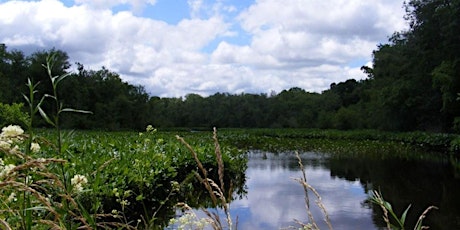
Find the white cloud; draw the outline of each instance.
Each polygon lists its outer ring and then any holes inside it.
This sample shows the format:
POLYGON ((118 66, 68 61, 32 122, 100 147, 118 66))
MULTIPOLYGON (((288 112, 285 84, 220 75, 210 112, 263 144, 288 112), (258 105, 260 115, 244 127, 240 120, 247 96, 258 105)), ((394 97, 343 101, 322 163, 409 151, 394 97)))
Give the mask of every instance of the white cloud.
POLYGON ((123 5, 129 5, 133 11, 137 13, 143 10, 143 8, 147 5, 155 5, 157 1, 158 0, 75 0, 74 2, 77 4, 87 5, 94 8, 99 9, 110 9, 116 6, 123 5))
POLYGON ((357 66, 359 60, 364 65, 371 60, 372 51, 378 43, 385 42, 389 35, 404 28, 402 2, 397 0, 387 1, 342 0, 338 1, 274 0, 257 0, 250 7, 242 9, 219 0, 210 5, 208 1, 188 0, 190 14, 174 25, 161 20, 138 16, 137 12, 146 6, 155 7, 157 0, 75 0, 76 5, 68 6, 57 0, 15 1, 0 2, 0 42, 11 48, 23 49, 26 53, 54 47, 68 52, 72 63, 77 61, 90 68, 98 69, 102 66, 121 74, 122 78, 134 84, 143 84, 152 95, 165 96, 182 96, 192 92, 208 95, 218 92, 241 93, 269 93, 297 86, 310 91, 321 91, 329 87, 330 83, 342 81, 352 77, 357 79, 365 77, 357 66), (128 6, 125 11, 112 11, 116 6, 128 6), (246 42, 236 42, 239 36, 246 36, 246 42))

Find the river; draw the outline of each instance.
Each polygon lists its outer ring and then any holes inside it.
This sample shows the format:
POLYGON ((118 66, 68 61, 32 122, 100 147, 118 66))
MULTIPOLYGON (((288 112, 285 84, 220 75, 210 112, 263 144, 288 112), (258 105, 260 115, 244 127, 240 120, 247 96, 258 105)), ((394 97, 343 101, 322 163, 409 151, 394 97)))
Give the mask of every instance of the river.
MULTIPOLYGON (((383 195, 393 206, 398 216, 411 204, 407 221, 407 228, 412 229, 423 210, 433 204, 440 209, 430 211, 424 223, 434 229, 460 229, 460 173, 446 160, 430 160, 391 158, 381 159, 362 157, 334 157, 329 154, 310 152, 300 153, 301 158, 306 170, 307 182, 317 190, 321 197, 334 229, 382 229, 385 225, 380 208, 369 201, 369 196, 372 190, 380 190, 383 195)), ((248 155, 248 167, 246 173, 247 180, 246 185, 247 194, 240 199, 234 200, 230 206, 232 218, 238 217, 238 229, 247 230, 287 229, 291 227, 299 227, 294 220, 298 220, 304 223, 308 221, 305 202, 305 194, 302 186, 293 179, 302 176, 295 154, 291 152, 277 153, 250 151, 248 155)), ((329 229, 324 221, 324 215, 315 203, 316 197, 310 193, 310 205, 314 218, 320 229, 329 229)))

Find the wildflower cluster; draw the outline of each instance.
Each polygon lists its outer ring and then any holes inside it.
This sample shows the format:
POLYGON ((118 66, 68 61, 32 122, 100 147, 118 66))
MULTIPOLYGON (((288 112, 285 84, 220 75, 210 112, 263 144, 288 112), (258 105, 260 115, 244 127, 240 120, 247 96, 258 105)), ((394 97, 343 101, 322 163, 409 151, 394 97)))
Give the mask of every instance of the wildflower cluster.
POLYGON ((128 199, 131 195, 131 191, 130 190, 126 190, 126 191, 120 193, 120 191, 116 188, 115 187, 112 191, 114 195, 117 198, 116 201, 121 204, 123 211, 126 206, 130 205, 130 201, 129 203, 128 199))
POLYGON ((83 191, 83 186, 87 184, 88 182, 87 178, 83 175, 77 174, 71 179, 71 183, 73 187, 74 191, 79 192, 83 191))
POLYGON ((191 229, 201 230, 204 229, 209 226, 212 225, 213 221, 211 219, 207 218, 198 218, 196 214, 192 210, 189 206, 183 203, 179 203, 178 205, 187 210, 178 218, 173 218, 169 220, 169 223, 167 229, 176 229, 180 230, 191 229))
POLYGON ((11 171, 15 168, 15 165, 11 164, 5 164, 3 160, 3 159, 0 158, 0 180, 5 177, 9 175, 11 171))
POLYGON ((148 133, 152 133, 157 131, 157 129, 155 129, 152 125, 148 125, 146 128, 146 130, 148 133))
MULTIPOLYGON (((16 143, 21 142, 22 142, 23 138, 24 131, 20 126, 16 125, 9 125, 9 126, 2 128, 2 132, 0 134, 0 148, 4 150, 8 151, 12 149, 11 146, 16 143)), ((16 147, 12 148, 15 149, 16 147)))
MULTIPOLYGON (((16 125, 10 125, 2 128, 2 132, 0 134, 0 150, 7 151, 18 151, 19 148, 17 144, 19 144, 23 142, 24 138, 24 131, 20 126, 16 125)), ((31 152, 35 153, 39 152, 41 148, 39 144, 37 143, 31 143, 31 144, 30 148, 31 152)))

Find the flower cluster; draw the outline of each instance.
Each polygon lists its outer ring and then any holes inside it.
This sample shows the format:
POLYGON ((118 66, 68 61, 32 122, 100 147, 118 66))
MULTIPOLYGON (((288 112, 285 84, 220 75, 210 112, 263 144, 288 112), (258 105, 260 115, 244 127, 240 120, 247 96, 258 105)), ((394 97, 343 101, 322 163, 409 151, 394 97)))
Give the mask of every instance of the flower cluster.
POLYGON ((157 131, 152 125, 148 125, 146 128, 146 131, 149 133, 156 132, 157 131))
POLYGON ((9 175, 11 171, 15 168, 15 165, 11 164, 9 164, 5 165, 4 161, 0 157, 0 179, 5 177, 5 176, 9 175))
MULTIPOLYGON (((0 149, 6 151, 16 151, 20 148, 18 146, 13 144, 18 144, 22 142, 23 141, 24 131, 20 126, 16 125, 10 125, 2 128, 2 132, 0 134, 0 149)), ((37 143, 31 143, 31 145, 30 150, 35 153, 39 152, 40 150, 40 145, 37 143)))
POLYGON ((0 135, 0 136, 11 139, 12 138, 20 138, 21 135, 24 134, 24 131, 20 126, 16 125, 9 125, 9 126, 2 128, 2 132, 0 135))
POLYGON ((182 230, 189 229, 194 229, 201 230, 211 225, 212 221, 208 218, 198 218, 194 212, 190 211, 186 211, 183 215, 178 218, 176 218, 170 219, 168 228, 169 227, 170 227, 174 229, 182 230))
POLYGON ((2 128, 2 132, 0 134, 0 148, 4 149, 5 150, 10 150, 14 142, 18 142, 22 141, 22 135, 24 134, 24 130, 19 126, 15 125, 9 125, 9 126, 2 128))
POLYGON ((71 179, 71 183, 73 187, 73 188, 76 192, 80 192, 83 191, 83 186, 87 184, 88 182, 87 178, 83 175, 77 174, 71 179))
POLYGON ((123 211, 124 209, 124 207, 130 205, 130 201, 129 203, 128 199, 131 195, 131 190, 127 190, 123 192, 121 195, 117 188, 114 188, 112 191, 115 196, 116 197, 117 197, 116 201, 121 204, 123 211))
POLYGON ((35 153, 39 152, 41 148, 39 144, 37 143, 31 143, 31 145, 30 150, 35 153))

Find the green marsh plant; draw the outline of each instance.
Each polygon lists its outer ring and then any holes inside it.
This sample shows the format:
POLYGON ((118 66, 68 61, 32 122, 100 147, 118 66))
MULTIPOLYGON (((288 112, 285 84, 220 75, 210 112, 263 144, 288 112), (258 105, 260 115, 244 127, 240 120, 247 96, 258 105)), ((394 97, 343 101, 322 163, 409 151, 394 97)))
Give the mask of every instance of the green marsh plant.
MULTIPOLYGON (((411 206, 409 205, 399 218, 397 214, 396 214, 389 202, 385 201, 381 192, 374 190, 372 193, 370 198, 372 203, 376 204, 382 208, 383 214, 383 218, 386 224, 386 227, 388 230, 397 229, 403 230, 406 229, 406 218, 409 210, 411 206)), ((428 229, 429 227, 423 225, 423 221, 429 211, 433 209, 437 209, 437 206, 429 206, 419 217, 413 229, 416 230, 428 229)))
POLYGON ((51 72, 54 62, 54 55, 50 54, 46 61, 45 67, 50 78, 53 89, 53 95, 46 94, 37 101, 35 97, 39 83, 32 83, 29 78, 27 84, 29 91, 29 95, 23 95, 29 106, 30 117, 24 122, 27 128, 27 135, 19 125, 10 125, 3 128, 0 134, 0 225, 1 229, 86 229, 126 227, 123 223, 105 223, 103 218, 114 215, 98 214, 91 214, 84 208, 79 199, 83 193, 88 192, 88 180, 85 175, 76 174, 72 176, 66 168, 69 164, 66 160, 60 159, 63 155, 61 132, 59 122, 59 118, 62 112, 69 112, 90 113, 86 111, 64 108, 58 97, 57 90, 59 82, 69 75, 53 76, 51 72), (39 112, 44 119, 55 128, 58 138, 55 144, 35 135, 34 128, 34 117, 39 112), (54 100, 56 107, 55 114, 50 118, 42 108, 44 102, 48 97, 54 100), (57 157, 43 158, 43 146, 50 147, 57 157), (56 173, 56 168, 61 168, 60 173, 56 173))
POLYGON ((56 52, 47 57, 46 62, 43 66, 47 71, 47 73, 51 81, 52 86, 53 90, 53 95, 45 94, 44 96, 38 105, 37 108, 42 117, 46 120, 45 121, 54 127, 58 136, 57 141, 57 149, 59 154, 62 154, 62 137, 60 123, 60 117, 63 112, 69 112, 90 114, 93 112, 83 110, 79 110, 70 108, 64 108, 63 103, 59 99, 57 90, 58 88, 58 84, 63 80, 71 74, 67 73, 61 75, 53 76, 52 71, 56 58, 56 52), (50 98, 53 100, 55 109, 53 116, 50 118, 48 115, 40 106, 44 98, 50 98))

